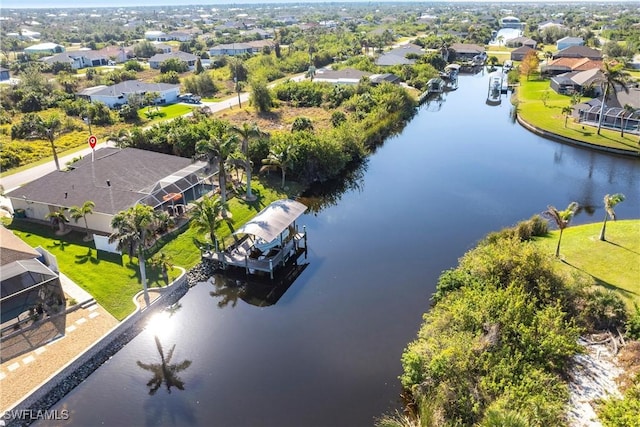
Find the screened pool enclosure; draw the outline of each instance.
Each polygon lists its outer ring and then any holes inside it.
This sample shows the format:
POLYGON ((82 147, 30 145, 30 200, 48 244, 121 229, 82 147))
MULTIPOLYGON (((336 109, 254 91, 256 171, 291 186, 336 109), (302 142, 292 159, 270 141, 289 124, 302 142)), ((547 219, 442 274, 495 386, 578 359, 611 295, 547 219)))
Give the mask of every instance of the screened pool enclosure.
POLYGON ((186 205, 190 202, 199 198, 203 195, 216 188, 213 178, 217 173, 217 168, 210 169, 209 164, 203 161, 198 161, 160 180, 151 188, 146 191, 149 195, 139 200, 139 203, 148 205, 157 210, 163 210, 172 215, 180 215, 184 212, 186 205))

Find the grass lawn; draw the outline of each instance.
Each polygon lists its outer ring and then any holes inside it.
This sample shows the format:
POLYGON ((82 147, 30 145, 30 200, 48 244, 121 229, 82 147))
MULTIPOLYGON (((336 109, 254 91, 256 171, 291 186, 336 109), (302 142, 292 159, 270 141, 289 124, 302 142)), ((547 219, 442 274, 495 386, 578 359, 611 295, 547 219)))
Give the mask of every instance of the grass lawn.
MULTIPOLYGON (((139 117, 144 118, 144 126, 152 125, 168 120, 181 116, 188 113, 192 111, 194 107, 181 104, 171 104, 164 106, 159 106, 157 111, 158 115, 151 120, 146 120, 146 113, 149 112, 149 107, 144 107, 139 109, 138 112, 139 117)), ((156 113, 155 107, 151 107, 151 112, 156 113)))
MULTIPOLYGON (((101 252, 97 252, 92 242, 83 242, 84 232, 74 231, 62 237, 55 236, 51 227, 19 220, 15 220, 8 227, 19 237, 33 247, 41 246, 56 256, 60 270, 94 297, 96 301, 117 319, 121 320, 136 309, 132 299, 135 294, 142 289, 138 269, 137 258, 133 260, 134 264, 130 264, 128 256, 101 252)), ((147 266, 148 287, 165 286, 160 276, 160 272, 147 266)), ((175 268, 169 275, 171 280, 181 273, 175 268)))
MULTIPOLYGON (((603 222, 568 227, 563 234, 560 251, 562 261, 557 263, 558 268, 563 272, 570 274, 577 273, 585 275, 596 284, 612 290, 619 294, 625 302, 629 310, 633 308, 633 302, 640 304, 640 220, 607 221, 606 237, 607 241, 599 241, 599 235, 603 222)), ((559 232, 554 230, 548 236, 536 239, 536 243, 547 252, 554 255, 559 232)))
POLYGON ((619 131, 614 131, 605 129, 601 129, 601 135, 597 135, 597 127, 574 123, 572 118, 567 119, 565 127, 565 117, 562 111, 563 107, 570 105, 570 97, 558 94, 550 88, 549 80, 533 80, 527 81, 525 76, 521 76, 520 85, 515 93, 519 100, 518 107, 518 113, 520 117, 532 125, 559 135, 593 144, 636 152, 640 151, 638 135, 625 134, 622 138, 619 131), (543 101, 543 96, 547 96, 546 105, 543 101))

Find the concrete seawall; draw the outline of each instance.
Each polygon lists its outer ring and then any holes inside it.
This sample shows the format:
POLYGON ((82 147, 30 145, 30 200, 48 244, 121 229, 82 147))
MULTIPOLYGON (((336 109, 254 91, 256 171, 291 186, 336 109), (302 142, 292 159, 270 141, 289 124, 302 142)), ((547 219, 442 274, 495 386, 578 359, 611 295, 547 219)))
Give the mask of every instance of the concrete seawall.
POLYGON ((520 125, 532 132, 545 138, 572 145, 610 153, 623 156, 630 157, 640 158, 640 144, 637 151, 625 150, 593 144, 562 136, 539 128, 527 122, 518 115, 517 116, 517 120, 520 125))

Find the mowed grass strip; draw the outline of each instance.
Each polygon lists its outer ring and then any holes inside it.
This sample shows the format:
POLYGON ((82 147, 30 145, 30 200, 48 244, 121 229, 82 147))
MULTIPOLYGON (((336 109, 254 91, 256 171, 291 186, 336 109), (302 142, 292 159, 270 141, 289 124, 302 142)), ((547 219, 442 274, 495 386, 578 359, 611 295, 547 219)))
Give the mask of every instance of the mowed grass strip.
MULTIPOLYGON (((89 242, 83 242, 84 232, 75 230, 63 236, 56 236, 50 227, 25 221, 15 220, 8 227, 19 237, 33 247, 41 246, 56 256, 60 270, 72 280, 95 298, 97 302, 117 319, 121 320, 134 311, 135 307, 133 300, 134 295, 142 289, 137 261, 134 257, 131 264, 128 256, 96 251, 93 241, 89 242)), ((160 271, 147 265, 148 287, 165 286, 160 276, 160 271)), ((180 273, 177 268, 169 273, 170 279, 176 278, 180 273)))
MULTIPOLYGON (((563 234, 560 251, 560 260, 557 264, 560 271, 569 274, 578 273, 590 277, 594 284, 614 291, 620 295, 629 309, 633 308, 634 302, 640 305, 640 220, 607 221, 606 242, 598 239, 603 222, 567 227, 563 234)), ((547 236, 536 239, 536 244, 541 246, 545 252, 553 255, 557 244, 559 232, 554 230, 547 236)))
MULTIPOLYGON (((601 134, 597 136, 597 127, 575 123, 570 116, 565 125, 565 116, 562 112, 563 107, 570 106, 571 96, 558 94, 551 88, 548 80, 526 80, 526 76, 520 76, 520 84, 515 95, 518 99, 518 115, 527 122, 537 127, 559 135, 592 144, 635 152, 640 151, 638 136, 626 133, 622 137, 619 131, 601 129, 601 134), (548 98, 543 103, 543 97, 548 98)), ((589 100, 583 97, 582 101, 589 100)))

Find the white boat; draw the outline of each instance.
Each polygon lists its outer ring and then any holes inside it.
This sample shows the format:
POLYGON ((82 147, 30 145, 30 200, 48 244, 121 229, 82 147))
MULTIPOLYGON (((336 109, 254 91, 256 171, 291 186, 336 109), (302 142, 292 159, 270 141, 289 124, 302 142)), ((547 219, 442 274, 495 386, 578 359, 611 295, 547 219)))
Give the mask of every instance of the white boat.
POLYGON ((501 103, 502 84, 503 80, 503 74, 497 72, 495 73, 491 73, 490 75, 488 91, 486 103, 490 105, 497 105, 501 103))

